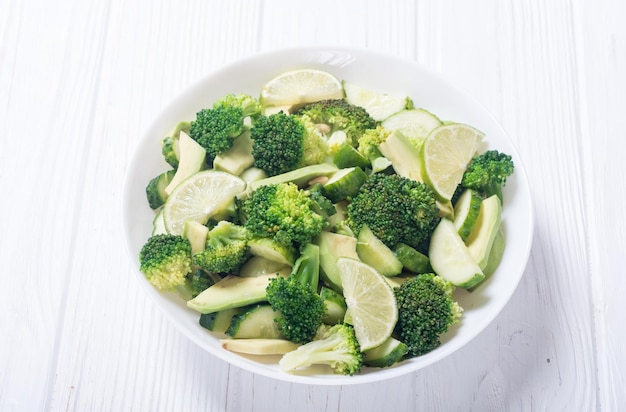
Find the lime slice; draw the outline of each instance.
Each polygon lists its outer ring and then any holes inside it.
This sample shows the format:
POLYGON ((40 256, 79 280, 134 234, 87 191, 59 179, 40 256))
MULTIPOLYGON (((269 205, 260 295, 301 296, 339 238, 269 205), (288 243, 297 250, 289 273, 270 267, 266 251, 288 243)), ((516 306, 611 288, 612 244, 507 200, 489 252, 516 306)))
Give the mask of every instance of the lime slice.
POLYGON ((354 326, 356 336, 362 351, 379 346, 391 336, 397 320, 397 307, 394 292, 381 275, 368 265, 358 260, 344 257, 340 257, 336 262, 339 270, 347 307, 345 318, 354 326))
POLYGON ((264 106, 279 106, 301 104, 313 102, 325 99, 339 99, 344 97, 344 94, 341 82, 333 75, 325 71, 310 69, 303 69, 286 72, 274 78, 264 85, 261 92, 261 101, 264 106))
POLYGON ((187 220, 197 221, 204 224, 213 215, 229 205, 235 196, 245 190, 245 182, 241 179, 228 173, 212 170, 197 172, 180 183, 169 196, 163 208, 163 216, 165 227, 168 233, 182 235, 187 220))
POLYGON ((455 123, 442 126, 434 129, 428 136, 423 144, 421 153, 422 161, 422 176, 425 182, 431 186, 441 200, 445 201, 450 200, 462 178, 468 164, 479 148, 485 133, 467 125, 455 123))

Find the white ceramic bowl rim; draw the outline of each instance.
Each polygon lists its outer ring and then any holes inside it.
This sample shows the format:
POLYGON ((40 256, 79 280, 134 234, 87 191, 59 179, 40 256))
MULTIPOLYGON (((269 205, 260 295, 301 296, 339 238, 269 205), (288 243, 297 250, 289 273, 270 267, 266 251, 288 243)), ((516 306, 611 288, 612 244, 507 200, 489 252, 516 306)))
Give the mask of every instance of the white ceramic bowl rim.
POLYGON ((515 290, 524 272, 530 251, 533 232, 533 212, 528 181, 518 153, 502 128, 483 106, 435 73, 416 63, 383 53, 359 48, 314 46, 265 52, 234 62, 197 81, 167 106, 146 130, 127 169, 122 202, 123 221, 128 248, 138 280, 158 308, 185 336, 216 357, 251 372, 289 382, 326 385, 343 385, 373 382, 400 376, 419 370, 449 356, 481 333, 503 309, 515 290), (209 106, 215 99, 229 93, 244 93, 259 95, 262 84, 280 73, 296 68, 316 68, 334 73, 338 78, 382 93, 407 95, 413 99, 416 107, 423 107, 443 119, 469 124, 485 132, 487 146, 511 154, 515 162, 515 174, 510 177, 504 190, 503 222, 507 247, 500 267, 480 288, 472 293, 458 291, 456 298, 465 310, 462 322, 442 337, 442 345, 428 354, 405 361, 391 368, 364 368, 363 372, 352 377, 320 373, 308 374, 287 374, 278 370, 276 357, 246 357, 222 349, 218 338, 198 325, 199 315, 186 307, 185 302, 176 295, 159 292, 149 284, 140 272, 137 256, 141 247, 150 235, 154 214, 145 201, 145 186, 150 179, 168 168, 161 155, 160 141, 179 120, 192 120, 198 110, 209 106))

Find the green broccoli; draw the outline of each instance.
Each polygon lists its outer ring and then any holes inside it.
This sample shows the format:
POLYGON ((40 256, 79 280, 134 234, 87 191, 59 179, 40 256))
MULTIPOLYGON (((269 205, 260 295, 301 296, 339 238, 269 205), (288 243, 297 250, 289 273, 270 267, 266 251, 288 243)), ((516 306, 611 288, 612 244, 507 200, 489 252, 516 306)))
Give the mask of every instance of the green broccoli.
POLYGON ((475 190, 481 193, 485 198, 495 194, 499 197, 501 202, 503 201, 502 188, 505 184, 508 176, 512 175, 514 171, 514 163, 510 155, 493 150, 489 150, 473 158, 470 162, 462 178, 461 187, 475 190))
POLYGON ((395 289, 395 293, 398 309, 398 319, 394 333, 398 336, 399 340, 406 344, 410 348, 407 357, 420 356, 433 350, 440 345, 440 335, 444 333, 461 317, 462 309, 453 298, 454 285, 433 273, 427 273, 411 278, 395 289))
POLYGON ((239 215, 252 238, 271 238, 280 245, 296 249, 308 243, 321 232, 326 223, 325 219, 314 211, 314 205, 309 191, 299 189, 294 183, 281 183, 261 186, 249 194, 248 198, 242 201, 239 206, 240 211, 239 215))
POLYGON ((363 363, 363 355, 361 351, 352 326, 344 323, 331 326, 327 325, 321 325, 318 330, 313 340, 284 355, 279 362, 279 368, 284 371, 290 372, 295 370, 313 365, 327 365, 331 367, 336 374, 351 375, 359 372, 363 363))
POLYGON ((301 167, 321 163, 327 155, 326 139, 316 130, 314 125, 308 120, 285 114, 283 111, 272 115, 259 117, 251 129, 251 137, 253 141, 252 154, 254 158, 254 166, 264 170, 268 176, 273 176, 291 171, 301 167))
POLYGON ((377 173, 370 176, 366 182, 360 187, 359 191, 347 208, 347 225, 358 235, 363 224, 368 226, 379 240, 392 249, 399 243, 404 243, 417 249, 423 249, 423 243, 429 239, 439 219, 439 213, 434 192, 426 184, 397 175, 390 175, 377 173))
POLYGON ((206 243, 206 248, 202 251, 198 252, 193 255, 193 263, 210 273, 231 273, 241 266, 248 257, 248 232, 246 228, 225 220, 217 223, 217 225, 209 231, 206 243))
POLYGON ((201 269, 196 269, 190 276, 189 288, 191 293, 192 298, 195 297, 205 290, 211 286, 216 283, 214 278, 208 273, 201 269))
POLYGON ((312 340, 318 327, 322 324, 322 320, 325 315, 325 305, 323 300, 317 292, 317 288, 319 280, 319 246, 312 244, 307 244, 303 249, 302 253, 296 261, 291 273, 286 277, 279 276, 271 278, 266 289, 266 297, 272 308, 280 314, 274 319, 279 330, 287 339, 296 343, 305 343, 312 340))
POLYGON ((206 151, 207 164, 211 164, 216 156, 232 147, 235 138, 239 137, 247 128, 243 121, 248 117, 257 117, 262 109, 258 100, 246 95, 227 95, 215 102, 212 108, 204 109, 197 112, 195 120, 191 122, 189 133, 190 137, 199 143, 206 151))
POLYGON ((390 166, 391 166, 391 162, 383 156, 378 146, 385 141, 392 132, 380 125, 375 128, 365 130, 363 134, 357 139, 357 147, 359 152, 370 161, 373 172, 378 172, 384 170, 390 166))
POLYGON ((174 129, 170 132, 168 136, 164 137, 162 141, 162 154, 165 161, 169 164, 175 169, 177 169, 180 160, 179 145, 179 141, 180 133, 183 132, 189 134, 190 122, 186 121, 181 121, 177 123, 174 129))
POLYGON ((346 142, 355 147, 357 146, 358 138, 368 129, 376 128, 376 122, 363 107, 353 105, 342 99, 329 99, 308 104, 298 110, 295 115, 302 118, 308 118, 320 130, 326 129, 324 134, 331 137, 335 132, 340 131, 346 134, 346 142))
POLYGON ((181 285, 185 284, 186 277, 192 270, 191 246, 188 240, 179 235, 163 234, 158 234, 150 237, 141 249, 139 254, 140 270, 146 277, 149 282, 160 290, 168 290, 181 285))

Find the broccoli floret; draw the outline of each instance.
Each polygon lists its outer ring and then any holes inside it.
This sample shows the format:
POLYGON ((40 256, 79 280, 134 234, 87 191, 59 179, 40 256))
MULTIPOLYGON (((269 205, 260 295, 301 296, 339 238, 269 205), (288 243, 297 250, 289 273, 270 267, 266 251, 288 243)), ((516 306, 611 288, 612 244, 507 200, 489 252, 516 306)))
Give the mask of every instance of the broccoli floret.
POLYGON ((295 249, 307 244, 322 231, 326 223, 325 219, 314 211, 313 204, 309 191, 299 189, 294 183, 281 183, 261 186, 251 193, 249 197, 240 203, 240 218, 244 221, 244 225, 252 237, 259 238, 273 238, 278 244, 295 249))
POLYGON ((357 149, 362 155, 370 161, 373 172, 378 172, 384 170, 390 166, 391 166, 391 162, 383 156, 378 146, 385 141, 392 132, 379 124, 375 129, 367 129, 358 139, 358 144, 357 149))
POLYGON ((201 269, 196 269, 190 276, 189 286, 192 298, 195 297, 205 290, 211 286, 216 283, 214 278, 208 273, 201 269))
POLYGON ((248 232, 245 227, 237 225, 229 221, 220 221, 216 226, 209 231, 207 238, 205 250, 198 252, 193 255, 193 263, 197 265, 201 268, 211 273, 231 273, 247 260, 248 256, 248 232))
POLYGON ((347 223, 357 236, 362 226, 366 225, 371 229, 375 236, 387 246, 392 249, 399 243, 405 243, 417 249, 423 249, 423 242, 429 239, 439 219, 435 195, 431 188, 424 184, 398 175, 390 175, 377 173, 370 176, 348 206, 348 214, 347 223))
POLYGON ((473 158, 468 165, 462 179, 461 186, 466 188, 475 190, 481 193, 487 198, 495 194, 503 201, 502 190, 506 182, 508 176, 512 175, 514 171, 514 163, 510 155, 494 150, 489 150, 473 158))
POLYGON ((255 117, 260 113, 261 107, 259 102, 255 99, 246 95, 228 95, 215 102, 212 108, 200 110, 196 115, 196 119, 192 121, 189 131, 190 137, 199 143, 206 151, 207 163, 211 164, 216 156, 232 147, 235 138, 241 135, 246 129, 244 121, 247 116, 255 117))
POLYGON ((139 254, 140 270, 146 277, 149 282, 160 290, 168 290, 184 284, 187 276, 192 270, 191 246, 188 240, 179 235, 163 234, 158 234, 150 237, 141 249, 139 254))
POLYGON ((301 255, 296 261, 291 273, 286 277, 278 276, 271 279, 266 289, 266 297, 272 308, 280 314, 274 320, 284 337, 296 343, 305 343, 312 340, 318 327, 322 324, 322 320, 325 314, 325 305, 323 300, 317 292, 317 288, 319 280, 319 247, 313 244, 309 244, 304 247, 301 255))
POLYGON ((440 335, 444 333, 461 317, 462 309, 454 299, 453 295, 454 287, 451 283, 432 273, 419 275, 404 282, 395 291, 398 309, 398 320, 396 325, 395 332, 401 341, 409 347, 408 357, 420 356, 433 350, 440 345, 440 335))
POLYGON ((281 370, 289 372, 312 365, 327 365, 331 367, 336 374, 352 375, 360 371, 363 361, 363 357, 352 326, 344 323, 331 326, 325 325, 321 325, 316 334, 313 340, 284 355, 279 362, 279 366, 281 370))
POLYGON ((354 147, 357 147, 358 138, 368 129, 376 128, 376 122, 363 107, 353 105, 342 99, 330 99, 328 100, 323 100, 306 105, 297 111, 295 115, 303 118, 307 118, 321 130, 326 129, 325 134, 331 137, 336 131, 341 131, 345 133, 347 142, 354 147))
POLYGON ((274 176, 309 165, 321 163, 327 154, 326 139, 315 129, 315 125, 306 119, 295 117, 281 112, 272 115, 259 117, 250 130, 253 143, 252 154, 254 158, 254 166, 264 170, 268 176, 274 176))

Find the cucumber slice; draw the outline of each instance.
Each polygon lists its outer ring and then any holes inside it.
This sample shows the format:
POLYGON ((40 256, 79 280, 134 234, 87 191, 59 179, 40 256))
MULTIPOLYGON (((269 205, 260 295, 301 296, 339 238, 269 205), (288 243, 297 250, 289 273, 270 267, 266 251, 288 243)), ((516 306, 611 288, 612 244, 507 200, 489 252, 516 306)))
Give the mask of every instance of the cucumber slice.
POLYGON ((500 227, 502 210, 501 203, 497 195, 493 195, 488 198, 483 200, 481 203, 480 213, 476 224, 466 243, 470 254, 478 264, 480 268, 484 270, 487 265, 489 259, 489 255, 495 238, 500 227))
POLYGON ((391 116, 382 122, 382 126, 393 131, 400 131, 415 144, 419 145, 428 135, 434 129, 442 125, 441 121, 438 117, 424 109, 418 108, 417 109, 405 110, 399 112, 391 116))
POLYGON ((225 333, 229 326, 233 317, 239 312, 240 308, 233 308, 207 314, 201 314, 199 321, 200 325, 210 331, 218 333, 225 333))
POLYGON ((482 199, 481 194, 471 189, 467 189, 461 194, 454 207, 454 225, 463 241, 467 243, 467 241, 478 220, 481 208, 482 199))
POLYGON ((360 231, 357 240, 356 250, 360 260, 373 268, 379 273, 384 276, 396 276, 402 272, 403 264, 394 254, 394 252, 375 236, 369 227, 364 225, 360 231))
POLYGON ((403 265, 404 268, 413 273, 426 273, 431 271, 430 262, 428 257, 410 246, 400 242, 393 250, 394 254, 403 265))
POLYGON ((383 368, 384 367, 389 367, 402 360, 407 353, 409 349, 407 345, 392 337, 389 337, 384 343, 379 346, 364 352, 363 362, 366 366, 383 368))
POLYGON ((429 247, 429 255, 431 266, 436 274, 457 286, 469 289, 484 280, 485 276, 481 269, 471 255, 468 248, 463 241, 457 231, 453 223, 447 219, 441 219, 434 231, 432 235, 429 247))
POLYGON ((343 291, 339 271, 337 264, 338 257, 349 257, 355 259, 359 259, 356 251, 357 239, 353 237, 341 234, 324 231, 318 236, 318 243, 320 250, 320 276, 324 282, 333 289, 339 292, 343 291))
POLYGON ((359 167, 351 167, 353 168, 340 169, 335 173, 323 187, 325 196, 334 203, 337 203, 345 199, 355 196, 358 192, 360 187, 367 179, 367 174, 359 167))
POLYGON ((264 303, 251 306, 243 309, 233 317, 227 330, 226 334, 234 338, 238 338, 242 339, 249 338, 262 338, 275 339, 283 337, 279 330, 277 325, 274 319, 280 315, 273 310, 269 304, 264 303))
POLYGON ((377 121, 381 121, 398 112, 412 105, 410 98, 406 96, 382 94, 362 87, 361 86, 343 81, 343 87, 346 97, 346 101, 351 104, 365 108, 372 118, 377 121))
POLYGON ((160 174, 151 180, 148 184, 146 188, 146 195, 148 202, 149 206, 153 209, 157 209, 164 204, 167 198, 167 194, 165 191, 165 189, 169 184, 173 178, 176 172, 175 170, 170 170, 160 174))
POLYGON ((343 143, 339 148, 333 159, 333 163, 340 169, 353 167, 357 167, 366 168, 370 166, 370 161, 365 157, 356 149, 351 145, 347 143, 343 143))
POLYGON ((326 314, 322 321, 326 324, 331 325, 337 324, 342 322, 345 316, 347 306, 343 295, 334 290, 324 286, 323 285, 320 291, 320 295, 324 302, 326 309, 326 314))

